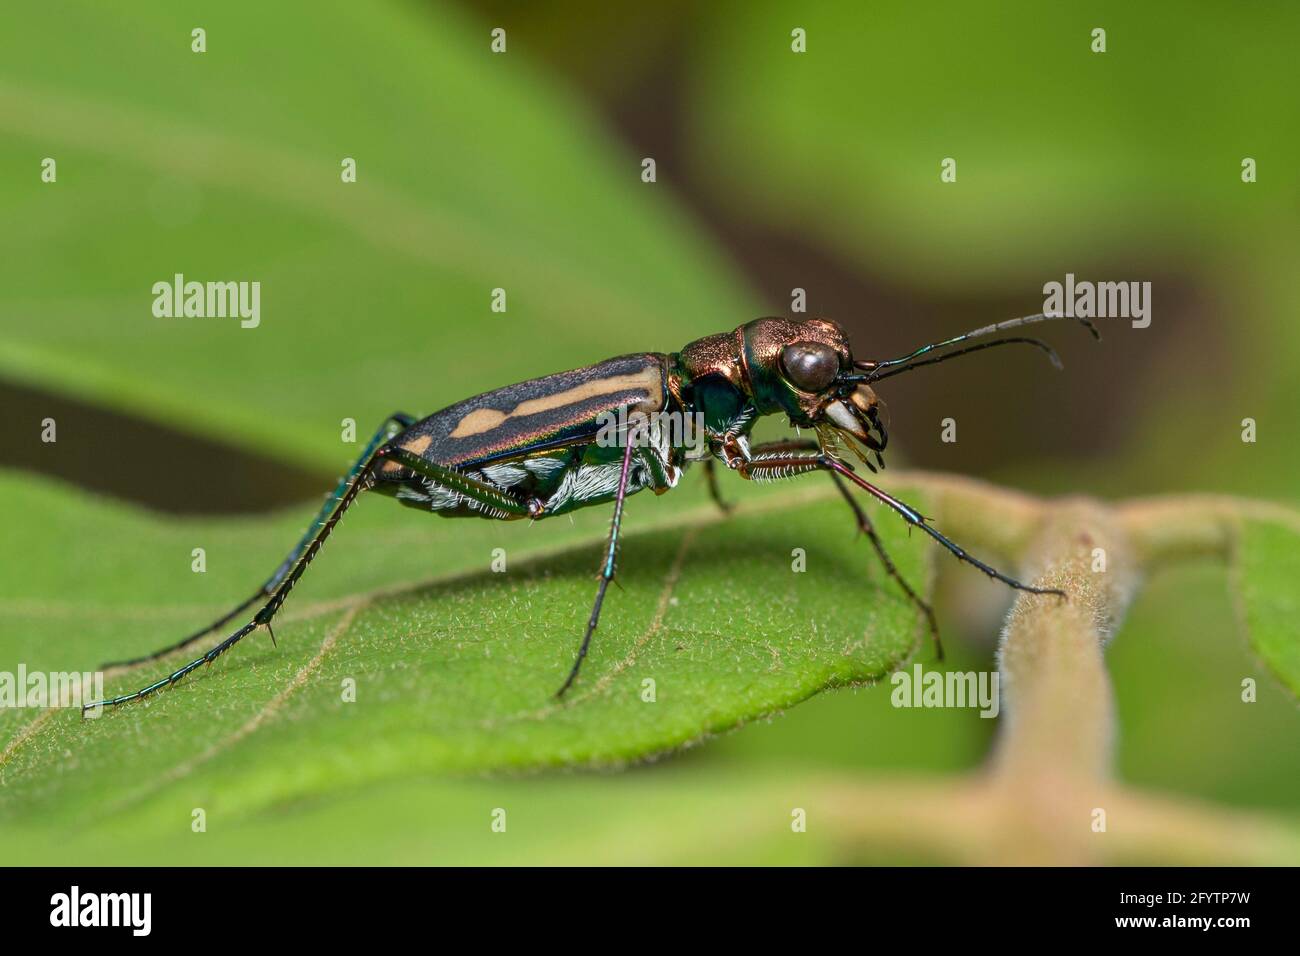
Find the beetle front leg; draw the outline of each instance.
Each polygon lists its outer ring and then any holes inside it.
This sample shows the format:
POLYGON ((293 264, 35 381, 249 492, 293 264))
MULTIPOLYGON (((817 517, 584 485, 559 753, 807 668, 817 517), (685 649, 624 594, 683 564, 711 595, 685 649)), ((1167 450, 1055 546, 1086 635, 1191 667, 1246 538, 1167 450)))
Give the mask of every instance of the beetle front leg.
MULTIPOLYGON (((935 614, 930 604, 921 598, 901 574, 886 550, 869 517, 854 498, 838 474, 833 470, 828 472, 837 489, 853 512, 859 531, 867 536, 888 576, 892 577, 906 597, 924 615, 935 649, 937 659, 942 660, 944 656, 935 614)), ((751 460, 782 453, 820 451, 820 445, 812 439, 786 439, 765 443, 751 448, 751 460)))
POLYGON ((1052 588, 1040 588, 1025 584, 1001 572, 971 555, 964 549, 930 525, 925 517, 908 505, 862 478, 842 462, 824 453, 812 455, 778 454, 760 457, 753 455, 738 462, 736 469, 741 476, 749 480, 777 480, 815 471, 828 471, 846 479, 878 499, 903 517, 908 524, 918 527, 960 560, 976 567, 992 578, 1000 581, 1015 589, 1037 594, 1051 594, 1064 598, 1068 597, 1063 590, 1052 588))
POLYGON ((945 657, 935 614, 931 605, 920 597, 901 574, 885 549, 869 518, 855 499, 838 474, 831 472, 830 476, 846 502, 853 511, 860 531, 868 537, 888 575, 893 578, 909 600, 925 616, 938 661, 942 661, 945 657))

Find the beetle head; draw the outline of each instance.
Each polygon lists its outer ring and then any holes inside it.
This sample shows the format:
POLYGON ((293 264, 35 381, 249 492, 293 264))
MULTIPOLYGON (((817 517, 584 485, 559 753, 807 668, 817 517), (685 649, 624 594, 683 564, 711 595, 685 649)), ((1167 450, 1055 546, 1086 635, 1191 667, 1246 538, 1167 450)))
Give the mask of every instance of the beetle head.
POLYGON ((879 417, 880 402, 872 389, 857 375, 847 336, 837 324, 824 319, 793 320, 770 318, 752 321, 740 329, 743 346, 742 358, 751 397, 761 414, 785 413, 794 425, 816 429, 827 452, 840 448, 842 435, 850 438, 849 447, 870 467, 858 444, 874 453, 878 464, 888 436, 879 417))

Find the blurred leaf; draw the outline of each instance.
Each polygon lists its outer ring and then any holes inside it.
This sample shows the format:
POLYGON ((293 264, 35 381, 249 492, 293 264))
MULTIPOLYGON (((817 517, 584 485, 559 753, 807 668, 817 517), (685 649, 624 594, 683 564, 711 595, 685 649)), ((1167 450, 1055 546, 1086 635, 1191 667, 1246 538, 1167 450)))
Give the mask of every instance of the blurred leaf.
POLYGON ((1300 579, 1300 529, 1281 520, 1274 521, 1243 519, 1235 560, 1234 579, 1245 623, 1252 646, 1264 661, 1293 694, 1300 695, 1300 600, 1295 585, 1300 579))
POLYGON ((1300 14, 1288 5, 1241 10, 1207 2, 1189 4, 1176 15, 1156 4, 1044 5, 1021 0, 993 8, 955 2, 909 5, 804 4, 795 13, 777 2, 715 5, 716 29, 700 28, 690 102, 693 166, 731 211, 773 229, 806 232, 869 268, 887 267, 929 286, 996 287, 1008 278, 1072 263, 1076 269, 1120 246, 1130 253, 1188 247, 1198 240, 1228 255, 1233 242, 1269 226, 1289 228, 1300 191, 1280 167, 1300 144, 1300 86, 1280 81, 1291 73, 1300 14), (1241 160, 1249 155, 1260 164, 1258 183, 1241 183, 1241 160), (940 182, 940 162, 948 156, 957 160, 957 182, 940 182), (807 30, 807 53, 790 52, 792 28, 807 30), (1107 31, 1107 52, 1092 53, 1092 30, 1107 31), (736 143, 747 144, 738 162, 736 143))
POLYGON ((374 782, 363 789, 340 790, 328 799, 289 800, 232 816, 224 803, 192 804, 191 793, 176 791, 150 804, 148 817, 135 812, 115 827, 102 820, 80 829, 71 841, 66 827, 0 825, 8 864, 174 865, 180 852, 188 865, 592 865, 716 864, 721 857, 733 863, 774 864, 836 863, 844 856, 831 835, 816 828, 797 839, 790 839, 790 807, 808 804, 808 789, 782 772, 679 773, 656 767, 628 774, 530 776, 459 780, 418 778, 374 782), (189 816, 196 805, 208 810, 208 833, 191 833, 189 816), (491 831, 492 813, 499 808, 506 811, 506 835, 491 831), (700 840, 700 826, 707 820, 710 838, 700 840))
MULTIPOLYGON (((125 820, 156 821, 160 802, 244 817, 270 805, 425 772, 481 772, 633 761, 690 743, 801 701, 826 687, 875 680, 910 652, 919 633, 912 609, 875 569, 873 554, 838 498, 807 482, 779 497, 765 496, 724 522, 714 511, 691 513, 653 531, 651 496, 632 498, 618 588, 612 592, 580 682, 562 706, 552 699, 572 660, 594 592, 595 545, 532 559, 520 536, 540 540, 546 527, 474 521, 425 522, 388 502, 372 511, 401 514, 401 527, 365 509, 341 528, 286 607, 277 650, 258 632, 215 664, 162 694, 84 722, 72 711, 8 711, 0 720, 6 741, 21 737, 0 768, 0 822, 125 820), (507 574, 486 572, 492 546, 508 547, 507 574), (791 551, 807 551, 807 573, 792 573, 791 551), (341 687, 356 681, 356 703, 342 701, 341 687), (376 563, 392 578, 376 589, 376 563), (421 564, 434 573, 408 584, 421 564), (654 680, 654 702, 646 701, 647 679, 654 680)), ((160 521, 114 504, 8 477, 4 489, 18 516, 17 540, 34 546, 4 559, 0 669, 77 670, 152 646, 223 609, 207 577, 225 582, 228 603, 267 573, 270 531, 251 521, 160 521), (77 587, 66 587, 69 559, 63 543, 71 523, 86 532, 75 560, 77 587), (189 571, 190 547, 210 540, 208 575, 189 571), (203 593, 209 607, 179 606, 203 593)), ((922 583, 927 544, 892 520, 879 529, 905 576, 922 583)), ((108 693, 136 688, 185 658, 112 677, 108 693)), ((287 519, 275 528, 292 541, 287 519)))
POLYGON ((153 1, 127 11, 92 3, 51 2, 13 12, 0 35, 0 196, 7 224, 0 241, 0 374, 311 465, 339 466, 339 421, 350 416, 366 431, 395 409, 424 414, 489 388, 636 350, 668 350, 753 317, 754 310, 715 252, 695 236, 667 190, 640 182, 640 165, 531 65, 524 43, 493 56, 488 31, 452 7, 393 2, 225 4, 153 1), (152 285, 181 273, 189 280, 261 281, 261 325, 243 330, 236 319, 154 318, 152 285), (58 160, 57 183, 40 182, 42 158, 58 160), (207 53, 190 52, 194 26, 207 29, 207 53), (357 160, 357 183, 340 182, 343 157, 357 160), (507 290, 507 313, 489 311, 494 288, 507 290))
POLYGON ((1144 585, 1115 640, 1107 646, 1106 661, 1114 682, 1120 736, 1116 742, 1118 778, 1131 785, 1241 807, 1269 808, 1288 813, 1300 804, 1300 749, 1285 744, 1300 737, 1300 712, 1290 694, 1265 671, 1253 646, 1245 640, 1234 600, 1238 575, 1215 560, 1155 572, 1144 585), (1258 682, 1256 703, 1243 705, 1241 680, 1249 675, 1258 682), (1191 738, 1196 746, 1172 746, 1170 742, 1191 738))

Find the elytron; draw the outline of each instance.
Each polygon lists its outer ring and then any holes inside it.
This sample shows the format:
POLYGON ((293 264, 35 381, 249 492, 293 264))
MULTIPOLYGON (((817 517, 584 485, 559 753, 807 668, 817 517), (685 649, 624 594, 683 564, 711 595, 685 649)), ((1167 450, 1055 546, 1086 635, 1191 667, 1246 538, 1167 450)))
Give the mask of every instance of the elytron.
POLYGON ((528 381, 469 398, 422 419, 395 412, 383 422, 294 548, 271 576, 247 599, 206 627, 153 654, 107 666, 133 665, 161 658, 229 624, 254 605, 262 604, 247 622, 202 655, 139 691, 86 705, 85 709, 134 701, 176 683, 203 664, 211 663, 255 630, 265 627, 274 642, 273 619, 338 522, 364 490, 389 495, 404 505, 446 517, 539 520, 612 501, 613 515, 592 609, 573 664, 557 695, 562 696, 579 676, 615 568, 625 499, 647 487, 660 495, 676 486, 688 465, 701 460, 713 498, 722 506, 714 465, 718 461, 744 480, 773 481, 819 471, 832 478, 888 573, 925 618, 940 655, 934 612, 897 570, 851 489, 868 493, 965 562, 1017 590, 1064 597, 1063 591, 1027 586, 974 557, 930 525, 920 513, 864 478, 850 458, 873 473, 883 466, 888 437, 873 384, 891 376, 995 346, 1024 343, 1041 349, 1059 366, 1057 354, 1042 340, 1018 336, 990 337, 1009 329, 1063 317, 1039 314, 1000 322, 881 361, 854 360, 845 331, 827 319, 758 318, 730 332, 700 338, 674 353, 636 353, 528 381), (749 436, 757 419, 778 414, 817 437, 752 444, 749 436), (703 422, 703 440, 680 442, 681 432, 659 426, 666 414, 703 422), (621 441, 596 440, 613 415, 621 424, 621 441))

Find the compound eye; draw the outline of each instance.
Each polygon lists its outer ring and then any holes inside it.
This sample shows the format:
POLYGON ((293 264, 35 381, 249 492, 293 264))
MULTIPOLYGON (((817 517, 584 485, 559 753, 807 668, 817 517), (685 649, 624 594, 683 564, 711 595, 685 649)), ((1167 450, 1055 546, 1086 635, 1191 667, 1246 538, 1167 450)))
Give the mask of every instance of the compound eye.
POLYGON ((784 347, 781 353, 781 360, 787 379, 799 389, 809 392, 820 392, 829 386, 839 373, 840 362, 838 353, 830 347, 819 343, 797 342, 784 347))

